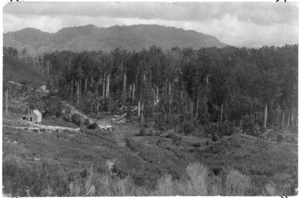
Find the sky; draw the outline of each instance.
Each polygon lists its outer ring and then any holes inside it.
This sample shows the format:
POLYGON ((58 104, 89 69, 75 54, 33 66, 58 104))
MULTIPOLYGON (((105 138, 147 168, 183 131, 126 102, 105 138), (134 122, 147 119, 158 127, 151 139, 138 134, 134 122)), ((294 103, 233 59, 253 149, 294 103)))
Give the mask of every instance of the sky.
POLYGON ((39 29, 46 32, 54 33, 64 27, 79 26, 91 24, 101 27, 107 27, 117 25, 155 24, 180 28, 187 30, 193 30, 214 36, 222 42, 231 45, 239 47, 259 47, 265 45, 270 45, 281 46, 287 44, 294 44, 298 43, 299 20, 299 3, 288 1, 287 3, 271 1, 267 2, 187 2, 167 3, 169 2, 124 2, 120 3, 108 2, 40 2, 29 2, 20 0, 20 3, 9 3, 4 6, 3 11, 3 28, 4 32, 15 31, 30 27, 39 29))

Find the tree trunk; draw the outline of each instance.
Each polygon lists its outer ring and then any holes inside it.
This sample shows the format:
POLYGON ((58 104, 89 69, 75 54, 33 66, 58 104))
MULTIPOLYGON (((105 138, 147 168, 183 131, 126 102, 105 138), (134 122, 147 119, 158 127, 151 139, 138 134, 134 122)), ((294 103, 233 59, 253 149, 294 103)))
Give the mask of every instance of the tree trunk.
POLYGON ((6 115, 8 112, 8 88, 6 91, 6 115))
POLYGON ((77 101, 77 105, 79 105, 79 81, 76 81, 76 93, 77 101))
POLYGON ((171 95, 172 97, 171 90, 171 82, 169 82, 168 84, 168 88, 169 94, 168 92, 169 98, 169 113, 171 113, 171 107, 172 99, 171 95))
POLYGON ((132 94, 132 103, 135 98, 135 83, 133 83, 132 94))
POLYGON ((206 80, 206 85, 210 84, 209 83, 209 75, 207 73, 206 80))
POLYGON ((102 97, 103 99, 106 98, 105 92, 106 93, 105 89, 106 85, 106 79, 104 75, 101 79, 102 81, 102 97))
POLYGON ((290 125, 290 115, 288 111, 287 116, 287 129, 289 129, 290 125))
POLYGON ((41 75, 43 78, 43 58, 42 56, 41 65, 41 75))
POLYGON ((128 95, 130 98, 131 100, 132 98, 132 84, 129 85, 128 95))
POLYGON ((140 124, 143 125, 144 123, 144 101, 141 106, 140 120, 140 124))
POLYGON ((140 101, 139 99, 138 104, 138 117, 140 117, 141 110, 140 101))
POLYGON ((196 113, 195 117, 198 118, 198 114, 199 104, 199 94, 197 94, 196 108, 196 113))
POLYGON ((193 116, 193 111, 194 109, 193 104, 193 100, 191 98, 190 103, 190 112, 192 118, 193 116))
POLYGON ((250 117, 252 121, 253 118, 253 105, 254 103, 252 97, 251 99, 251 103, 250 112, 250 117))
POLYGON ((91 80, 90 87, 93 87, 94 83, 94 76, 92 76, 91 80))
POLYGON ((126 73, 124 73, 123 82, 123 93, 126 94, 126 86, 127 82, 126 84, 127 78, 126 73))
POLYGON ((80 79, 79 82, 79 98, 81 98, 82 92, 82 79, 80 79))
POLYGON ((110 93, 110 74, 108 74, 107 77, 106 92, 106 97, 109 97, 110 93))
POLYGON ((264 109, 264 117, 263 128, 266 128, 267 124, 267 107, 268 109, 267 104, 265 104, 264 109))
POLYGON ((222 102, 220 112, 220 121, 223 121, 223 112, 224 106, 222 102))
POLYGON ((86 94, 87 88, 88 78, 85 78, 85 82, 84 91, 86 94))
POLYGON ((159 99, 159 89, 157 85, 156 87, 156 101, 160 100, 159 99))
POLYGON ((293 110, 291 113, 291 125, 293 131, 294 129, 294 119, 293 110))
POLYGON ((180 92, 180 99, 183 100, 183 89, 181 89, 180 92))
POLYGON ((71 94, 72 96, 73 94, 73 80, 71 80, 69 90, 71 94))
POLYGON ((50 70, 50 66, 48 66, 47 69, 47 75, 49 79, 50 74, 49 76, 50 70))
POLYGON ((282 130, 285 126, 285 112, 283 110, 282 117, 282 125, 281 123, 282 130))

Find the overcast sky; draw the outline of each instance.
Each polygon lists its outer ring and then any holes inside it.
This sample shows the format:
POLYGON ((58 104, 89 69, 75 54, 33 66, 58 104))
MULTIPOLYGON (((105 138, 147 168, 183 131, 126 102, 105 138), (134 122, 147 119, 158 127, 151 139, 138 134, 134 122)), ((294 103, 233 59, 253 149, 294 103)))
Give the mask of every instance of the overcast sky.
POLYGON ((240 2, 228 3, 205 3, 201 2, 195 3, 130 3, 126 2, 120 3, 103 3, 95 2, 91 3, 69 2, 46 2, 42 3, 34 2, 8 3, 4 8, 3 18, 4 32, 19 30, 28 27, 36 28, 46 32, 55 32, 64 27, 92 24, 101 27, 107 27, 115 25, 156 24, 181 28, 188 30, 193 30, 215 36, 222 42, 236 46, 256 47, 264 45, 281 45, 298 43, 298 6, 295 2, 291 3, 275 3, 275 0, 269 3, 240 2))

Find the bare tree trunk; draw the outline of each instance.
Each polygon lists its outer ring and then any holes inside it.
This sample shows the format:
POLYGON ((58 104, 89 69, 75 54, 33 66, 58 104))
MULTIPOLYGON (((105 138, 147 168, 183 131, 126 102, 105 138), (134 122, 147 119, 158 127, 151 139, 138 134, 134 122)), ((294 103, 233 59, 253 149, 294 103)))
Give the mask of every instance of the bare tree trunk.
POLYGON ((288 111, 287 116, 287 129, 289 129, 290 125, 290 113, 288 111))
POLYGON ((171 95, 172 97, 171 90, 171 82, 169 82, 168 84, 168 88, 169 94, 168 92, 169 98, 169 113, 171 113, 171 106, 172 100, 171 95))
POLYGON ((156 101, 160 100, 159 99, 159 89, 157 85, 156 87, 156 101))
POLYGON ((285 112, 283 110, 282 115, 282 122, 281 127, 284 128, 285 126, 285 112))
POLYGON ((87 90, 87 86, 88 78, 85 78, 85 83, 84 90, 85 94, 87 90))
POLYGON ((130 84, 129 87, 128 93, 129 91, 128 95, 130 98, 131 100, 132 98, 132 84, 130 84))
POLYGON ((294 129, 294 115, 292 110, 291 115, 291 125, 293 131, 294 129))
POLYGON ((193 101, 194 100, 190 99, 190 111, 191 117, 193 117, 193 113, 194 107, 193 108, 194 104, 193 106, 193 101))
POLYGON ((43 78, 43 64, 44 60, 43 62, 44 59, 42 55, 41 66, 41 75, 43 78))
POLYGON ((154 96, 153 101, 152 109, 152 113, 154 113, 154 106, 156 102, 156 94, 155 89, 152 89, 153 91, 154 96))
POLYGON ((253 118, 253 107, 254 101, 253 103, 253 98, 251 98, 251 104, 250 111, 250 115, 251 121, 253 118))
POLYGON ((106 85, 106 79, 104 75, 101 79, 102 81, 102 97, 105 98, 106 97, 105 93, 106 93, 105 89, 106 85))
POLYGON ((47 76, 49 79, 50 74, 49 76, 50 70, 50 64, 47 68, 47 76))
POLYGON ((79 81, 76 81, 76 93, 77 101, 77 105, 79 105, 79 81))
POLYGON ((124 73, 123 82, 123 93, 126 94, 126 86, 127 82, 126 84, 127 78, 126 73, 124 73))
POLYGON ((132 94, 132 102, 135 98, 135 83, 133 83, 132 94))
POLYGON ((140 117, 141 110, 140 99, 138 102, 138 117, 140 117))
POLYGON ((263 128, 266 128, 267 124, 267 108, 268 110, 267 104, 265 104, 264 109, 264 119, 263 128))
POLYGON ((180 92, 180 99, 183 100, 183 89, 181 89, 180 92))
POLYGON ((110 93, 110 74, 108 74, 107 77, 106 92, 106 97, 109 97, 110 93))
POLYGON ((80 79, 79 82, 79 98, 81 98, 82 92, 82 79, 80 79))
POLYGON ((197 94, 196 108, 196 115, 195 115, 197 119, 198 117, 199 111, 198 113, 199 105, 199 94, 197 94))
POLYGON ((143 125, 144 123, 144 101, 141 106, 140 120, 140 124, 143 125))
POLYGON ((221 109, 220 114, 220 121, 223 121, 223 112, 224 106, 222 102, 221 107, 220 111, 221 109))
POLYGON ((8 112, 8 88, 6 91, 6 115, 8 112))
POLYGON ((92 76, 91 79, 90 87, 93 87, 94 83, 94 79, 95 81, 94 76, 92 76))

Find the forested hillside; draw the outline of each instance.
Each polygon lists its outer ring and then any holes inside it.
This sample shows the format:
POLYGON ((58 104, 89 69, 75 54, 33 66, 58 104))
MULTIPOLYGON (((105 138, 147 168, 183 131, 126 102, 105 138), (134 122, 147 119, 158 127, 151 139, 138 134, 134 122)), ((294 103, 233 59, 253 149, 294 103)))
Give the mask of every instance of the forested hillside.
POLYGON ((36 64, 33 63, 32 59, 24 56, 15 49, 10 47, 7 48, 4 48, 3 55, 4 53, 3 60, 3 79, 4 83, 10 81, 18 82, 25 81, 29 81, 34 84, 32 85, 38 85, 40 86, 48 82, 44 79, 43 79, 36 64))
POLYGON ((47 79, 51 90, 56 90, 56 94, 65 100, 70 100, 88 114, 97 114, 103 108, 112 112, 121 104, 126 105, 137 105, 139 109, 138 114, 141 124, 154 119, 156 113, 161 113, 160 124, 168 122, 168 115, 180 115, 183 120, 194 120, 203 124, 208 122, 229 121, 236 124, 243 120, 265 127, 270 126, 290 127, 295 129, 297 125, 297 94, 298 70, 297 65, 298 45, 291 46, 287 45, 283 47, 264 47, 257 49, 238 48, 228 47, 222 49, 212 48, 205 48, 198 50, 173 48, 172 50, 164 50, 154 46, 137 52, 117 49, 109 53, 101 51, 75 53, 66 51, 50 53, 36 58, 39 72, 47 79), (103 107, 104 102, 107 106, 103 107))
POLYGON ((203 48, 199 50, 174 48, 165 50, 155 46, 139 51, 132 51, 116 49, 110 52, 96 51, 87 51, 78 53, 67 51, 48 53, 33 57, 29 56, 25 50, 21 51, 11 48, 4 48, 4 76, 3 143, 3 183, 5 193, 12 196, 100 196, 114 195, 118 196, 181 195, 295 195, 298 183, 297 174, 298 57, 298 45, 288 45, 281 47, 265 47, 254 49, 228 47, 220 49, 216 48, 203 48), (35 124, 19 119, 33 109, 37 109, 43 113, 41 124, 35 124), (45 81, 50 93, 42 94, 35 89, 45 81), (111 125, 112 131, 107 131, 99 126, 111 125), (22 85, 16 86, 6 81, 13 80, 22 85))

